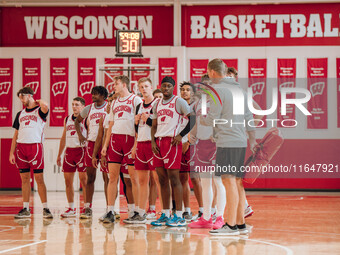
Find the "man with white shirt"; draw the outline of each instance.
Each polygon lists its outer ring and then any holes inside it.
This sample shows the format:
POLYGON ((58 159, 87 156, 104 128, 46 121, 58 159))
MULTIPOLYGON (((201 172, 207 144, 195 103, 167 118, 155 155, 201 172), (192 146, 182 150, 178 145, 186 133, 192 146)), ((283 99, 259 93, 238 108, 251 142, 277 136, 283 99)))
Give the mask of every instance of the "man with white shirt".
POLYGON ((136 207, 136 215, 138 210, 138 182, 134 167, 134 156, 132 153, 133 146, 136 146, 135 141, 135 111, 137 106, 142 102, 141 98, 129 92, 130 79, 126 76, 122 75, 117 77, 114 87, 116 92, 119 96, 116 100, 113 101, 111 111, 109 117, 109 126, 106 138, 105 143, 102 149, 102 155, 107 157, 109 171, 108 202, 109 211, 103 222, 106 223, 111 223, 115 221, 114 208, 115 198, 117 194, 117 182, 121 165, 124 159, 128 166, 128 170, 132 184, 132 190, 134 199, 134 203, 136 207))

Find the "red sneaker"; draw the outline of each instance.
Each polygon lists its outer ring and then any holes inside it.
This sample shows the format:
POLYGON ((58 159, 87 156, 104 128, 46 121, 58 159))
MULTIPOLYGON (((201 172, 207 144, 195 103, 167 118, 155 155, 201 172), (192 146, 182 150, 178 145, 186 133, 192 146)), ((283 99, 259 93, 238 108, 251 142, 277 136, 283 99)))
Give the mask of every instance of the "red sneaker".
POLYGON ((208 221, 204 219, 204 217, 203 216, 198 219, 198 220, 193 222, 188 225, 188 227, 193 228, 206 228, 211 229, 213 226, 212 220, 211 216, 210 219, 208 221))

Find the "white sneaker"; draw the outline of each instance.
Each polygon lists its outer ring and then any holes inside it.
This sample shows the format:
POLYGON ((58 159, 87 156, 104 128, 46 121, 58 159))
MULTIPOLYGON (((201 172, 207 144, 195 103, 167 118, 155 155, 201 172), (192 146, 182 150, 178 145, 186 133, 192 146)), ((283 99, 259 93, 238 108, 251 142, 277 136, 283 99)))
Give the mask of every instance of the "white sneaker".
POLYGON ((249 206, 245 209, 244 214, 244 218, 246 218, 252 216, 252 215, 254 212, 252 208, 250 207, 252 206, 249 206))
POLYGON ((65 212, 61 214, 62 219, 63 218, 67 218, 76 217, 77 213, 76 215, 76 210, 71 208, 68 208, 65 212))
POLYGON ((148 220, 156 219, 157 218, 156 213, 156 212, 157 211, 153 210, 154 211, 148 210, 146 218, 148 220))
POLYGON ((106 216, 108 212, 105 212, 99 219, 99 221, 103 222, 103 221, 106 216))

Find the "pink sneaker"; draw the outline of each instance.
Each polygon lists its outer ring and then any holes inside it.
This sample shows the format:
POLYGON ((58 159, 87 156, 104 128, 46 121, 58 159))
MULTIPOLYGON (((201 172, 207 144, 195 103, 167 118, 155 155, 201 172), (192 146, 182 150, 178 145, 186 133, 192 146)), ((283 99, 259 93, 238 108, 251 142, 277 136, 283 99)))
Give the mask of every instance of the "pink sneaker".
POLYGON ((245 209, 244 214, 244 218, 246 218, 252 216, 252 215, 254 212, 252 208, 250 207, 252 206, 249 206, 245 209))
POLYGON ((213 225, 212 220, 212 218, 209 219, 209 221, 205 220, 202 215, 198 220, 193 222, 188 225, 188 227, 193 228, 206 228, 211 229, 213 225))
POLYGON ((215 230, 220 228, 225 224, 223 220, 222 216, 218 216, 216 219, 215 223, 213 225, 213 229, 215 230))

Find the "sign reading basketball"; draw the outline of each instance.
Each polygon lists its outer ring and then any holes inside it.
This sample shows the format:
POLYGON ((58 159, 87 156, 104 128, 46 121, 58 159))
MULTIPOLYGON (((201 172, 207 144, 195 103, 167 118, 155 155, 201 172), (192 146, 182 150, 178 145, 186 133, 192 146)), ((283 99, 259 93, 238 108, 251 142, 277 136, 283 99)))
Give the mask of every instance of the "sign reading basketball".
POLYGON ((142 56, 141 47, 142 49, 142 31, 140 30, 117 30, 116 43, 116 56, 142 56))

